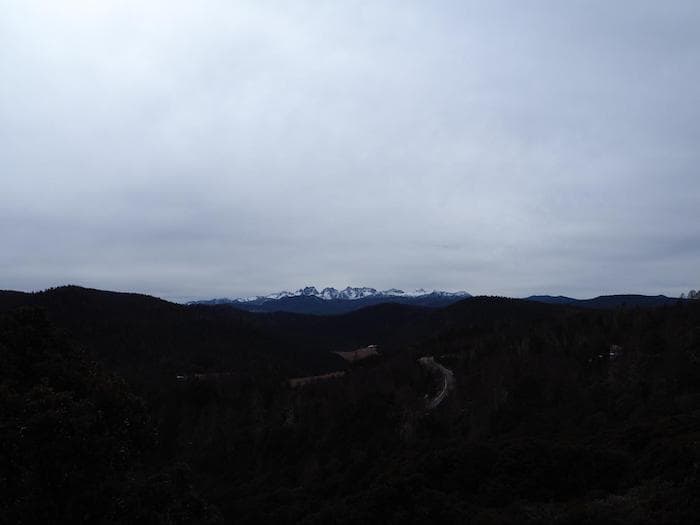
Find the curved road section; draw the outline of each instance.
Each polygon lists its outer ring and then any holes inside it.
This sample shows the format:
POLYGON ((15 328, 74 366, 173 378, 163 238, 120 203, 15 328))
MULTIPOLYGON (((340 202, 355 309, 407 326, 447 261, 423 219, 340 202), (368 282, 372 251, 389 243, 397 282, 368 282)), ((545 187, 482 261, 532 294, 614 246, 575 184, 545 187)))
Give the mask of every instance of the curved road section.
POLYGON ((431 356, 419 358, 420 363, 427 368, 439 372, 443 378, 443 384, 439 393, 433 398, 428 401, 426 409, 431 410, 440 405, 447 396, 449 391, 453 389, 455 384, 455 381, 453 372, 434 360, 435 359, 431 356))

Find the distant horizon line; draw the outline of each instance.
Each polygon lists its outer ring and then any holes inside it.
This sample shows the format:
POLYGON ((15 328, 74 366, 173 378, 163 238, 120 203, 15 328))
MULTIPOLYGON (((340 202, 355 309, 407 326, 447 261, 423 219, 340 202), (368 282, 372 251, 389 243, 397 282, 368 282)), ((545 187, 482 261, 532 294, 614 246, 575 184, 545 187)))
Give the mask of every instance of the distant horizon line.
MULTIPOLYGON (((43 293, 62 288, 78 288, 103 292, 142 295, 153 297, 169 302, 179 304, 184 304, 191 302, 222 299, 233 300, 254 297, 264 298, 274 294, 288 292, 288 290, 283 290, 265 295, 220 295, 216 296, 210 295, 186 296, 130 289, 114 288, 105 288, 82 284, 70 283, 32 289, 24 289, 0 288, 0 292, 33 293, 43 293)), ((456 293, 465 292, 471 297, 499 297, 515 299, 527 299, 535 297, 544 297, 570 299, 578 301, 582 301, 604 297, 627 296, 663 297, 675 299, 681 299, 680 295, 661 293, 617 292, 604 292, 586 297, 577 297, 560 293, 532 293, 520 296, 496 293, 472 293, 465 290, 458 290, 454 291, 434 288, 415 288, 414 291, 425 290, 427 294, 438 292, 456 293)), ((372 287, 353 287, 349 286, 344 288, 335 290, 341 291, 348 288, 355 289, 373 289, 379 292, 393 290, 405 291, 400 288, 391 287, 383 290, 372 287)), ((310 286, 297 289, 295 292, 314 286, 310 286)), ((687 295, 687 291, 683 291, 681 295, 687 295)), ((335 287, 326 287, 321 290, 335 287)))

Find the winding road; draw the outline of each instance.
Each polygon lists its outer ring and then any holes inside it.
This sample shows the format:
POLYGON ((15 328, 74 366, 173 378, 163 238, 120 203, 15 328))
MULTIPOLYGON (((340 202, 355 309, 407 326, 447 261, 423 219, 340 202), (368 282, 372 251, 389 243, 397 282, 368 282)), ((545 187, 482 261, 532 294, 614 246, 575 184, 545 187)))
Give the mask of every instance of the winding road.
POLYGON ((420 358, 419 361, 422 365, 429 369, 437 371, 441 373, 443 377, 443 385, 439 393, 427 403, 427 409, 432 410, 441 404, 443 400, 447 397, 449 391, 453 389, 455 384, 454 373, 450 370, 439 363, 435 361, 434 357, 429 356, 420 358))

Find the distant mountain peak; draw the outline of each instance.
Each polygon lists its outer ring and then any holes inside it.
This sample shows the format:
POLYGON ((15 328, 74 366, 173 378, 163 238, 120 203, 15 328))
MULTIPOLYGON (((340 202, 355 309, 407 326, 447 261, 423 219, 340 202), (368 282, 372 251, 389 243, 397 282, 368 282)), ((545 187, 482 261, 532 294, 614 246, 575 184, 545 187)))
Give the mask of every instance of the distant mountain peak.
POLYGON ((393 288, 381 291, 371 287, 354 287, 348 286, 341 290, 331 287, 325 287, 320 290, 312 285, 308 285, 293 292, 285 291, 264 295, 231 299, 215 299, 207 301, 197 301, 201 303, 218 304, 230 304, 259 303, 297 297, 312 297, 326 301, 354 301, 369 298, 418 298, 430 296, 462 298, 472 297, 469 293, 462 291, 451 292, 435 290, 430 291, 423 288, 410 291, 393 288))
MULTIPOLYGON (((316 297, 323 300, 356 300, 371 297, 420 297, 433 294, 448 297, 468 297, 470 296, 466 291, 450 292, 433 290, 429 291, 422 288, 409 292, 394 288, 381 291, 371 287, 354 287, 348 286, 341 290, 331 287, 325 287, 319 292, 315 286, 307 286, 294 292, 281 292, 257 297, 258 300, 266 299, 271 300, 275 300, 287 297, 316 297)), ((241 301, 241 299, 237 299, 234 301, 241 301)))

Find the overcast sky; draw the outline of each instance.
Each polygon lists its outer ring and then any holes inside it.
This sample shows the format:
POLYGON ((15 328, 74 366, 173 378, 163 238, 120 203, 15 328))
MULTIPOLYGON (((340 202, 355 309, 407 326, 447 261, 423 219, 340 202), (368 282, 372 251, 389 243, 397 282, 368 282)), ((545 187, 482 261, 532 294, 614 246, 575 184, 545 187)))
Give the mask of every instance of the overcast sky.
POLYGON ((690 1, 601 0, 541 1, 344 1, 0 0, 0 288, 34 290, 67 283, 148 293, 174 300, 260 294, 307 285, 433 288, 515 296, 551 292, 583 297, 620 292, 679 294, 700 284, 700 2, 690 1))

